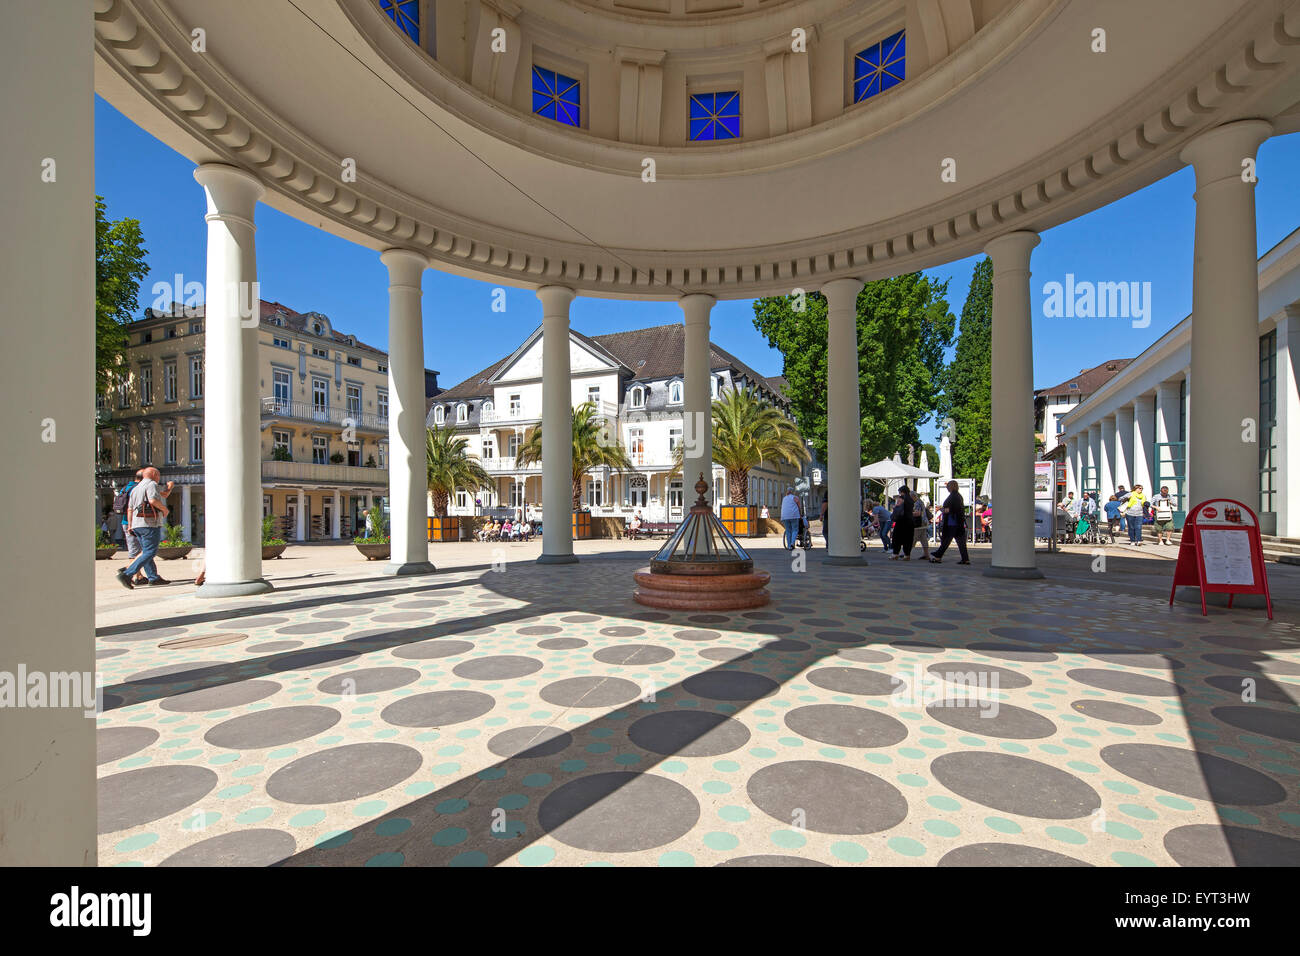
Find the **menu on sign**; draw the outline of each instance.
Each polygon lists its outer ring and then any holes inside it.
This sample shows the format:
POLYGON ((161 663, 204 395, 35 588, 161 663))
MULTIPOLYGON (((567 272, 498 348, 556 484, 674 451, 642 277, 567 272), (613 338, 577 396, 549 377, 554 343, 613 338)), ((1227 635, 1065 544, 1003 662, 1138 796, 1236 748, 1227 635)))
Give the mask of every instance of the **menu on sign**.
POLYGON ((1201 552, 1207 584, 1253 586, 1254 582, 1250 535, 1237 530, 1200 529, 1201 552))

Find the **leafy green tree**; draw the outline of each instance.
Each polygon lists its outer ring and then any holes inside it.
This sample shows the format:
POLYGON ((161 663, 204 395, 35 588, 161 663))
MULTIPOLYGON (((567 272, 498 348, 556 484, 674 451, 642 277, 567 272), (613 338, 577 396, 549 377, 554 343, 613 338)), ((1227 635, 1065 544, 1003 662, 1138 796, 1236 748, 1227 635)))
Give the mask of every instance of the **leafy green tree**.
POLYGON ((128 338, 124 326, 133 319, 138 305, 139 285, 148 272, 142 234, 138 220, 127 218, 110 222, 105 215, 106 206, 102 196, 95 199, 96 273, 96 392, 103 395, 110 387, 113 371, 123 360, 128 338))
POLYGON ((953 467, 955 475, 978 478, 983 475, 991 450, 992 263, 987 256, 976 265, 961 314, 955 355, 942 377, 943 394, 939 403, 940 418, 952 418, 954 430, 952 452, 953 467))
MULTIPOLYGON (((749 473, 753 468, 766 462, 785 462, 794 466, 808 460, 809 456, 802 437, 792 422, 776 407, 760 397, 755 390, 747 389, 726 389, 711 405, 713 452, 713 460, 727 471, 730 505, 747 505, 749 473)), ((684 445, 679 444, 674 451, 674 464, 669 478, 680 477, 684 464, 684 445)))
POLYGON ((434 514, 440 518, 447 515, 450 496, 457 489, 475 490, 493 487, 493 479, 482 466, 478 458, 468 452, 468 440, 445 428, 426 428, 426 468, 427 486, 433 497, 434 514))
MULTIPOLYGON (((608 435, 606 424, 596 411, 594 403, 588 402, 574 408, 572 415, 572 502, 574 511, 580 510, 583 475, 593 467, 610 467, 620 471, 635 470, 633 465, 620 443, 608 435)), ((529 430, 517 454, 517 461, 522 466, 542 462, 542 430, 540 424, 529 430)))
MULTIPOLYGON (((908 443, 919 443, 919 430, 936 408, 946 348, 951 344, 954 322, 946 300, 947 285, 917 272, 866 284, 856 300, 862 461, 872 461, 901 453, 908 443)), ((783 373, 789 384, 787 392, 801 434, 811 441, 820 458, 828 461, 826 413, 827 363, 827 302, 820 293, 807 294, 804 311, 796 312, 794 296, 767 297, 754 301, 755 327, 784 356, 783 373)))

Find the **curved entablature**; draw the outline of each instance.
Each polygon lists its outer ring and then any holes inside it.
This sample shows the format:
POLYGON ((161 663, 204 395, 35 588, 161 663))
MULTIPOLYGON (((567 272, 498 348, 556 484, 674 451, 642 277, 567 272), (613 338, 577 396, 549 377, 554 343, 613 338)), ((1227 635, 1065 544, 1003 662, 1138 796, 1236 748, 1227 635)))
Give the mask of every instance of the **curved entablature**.
MULTIPOLYGON (((301 0, 226 7, 193 0, 96 0, 96 89, 150 132, 197 162, 224 162, 247 169, 267 185, 266 203, 372 248, 404 247, 419 251, 439 269, 524 287, 561 283, 595 296, 653 298, 699 290, 730 299, 814 287, 839 276, 879 277, 938 264, 979 251, 992 237, 1020 228, 1040 231, 1119 197, 1177 168, 1181 144, 1211 126, 1254 115, 1270 120, 1277 133, 1300 128, 1300 0, 1265 4, 1216 0, 1147 0, 1140 14, 1121 0, 1017 0, 940 63, 832 120, 754 142, 678 147, 622 143, 507 107, 449 71, 398 31, 373 0, 301 0), (1090 54, 1088 36, 1099 18, 1110 24, 1110 52, 1090 54), (192 50, 192 29, 206 28, 209 53, 192 50), (1151 24, 1178 20, 1179 30, 1162 32, 1151 24), (656 166, 654 182, 643 175, 645 159, 656 166), (1124 38, 1140 35, 1140 51, 1124 38)), ((943 9, 946 0, 909 2, 906 8, 943 9)))

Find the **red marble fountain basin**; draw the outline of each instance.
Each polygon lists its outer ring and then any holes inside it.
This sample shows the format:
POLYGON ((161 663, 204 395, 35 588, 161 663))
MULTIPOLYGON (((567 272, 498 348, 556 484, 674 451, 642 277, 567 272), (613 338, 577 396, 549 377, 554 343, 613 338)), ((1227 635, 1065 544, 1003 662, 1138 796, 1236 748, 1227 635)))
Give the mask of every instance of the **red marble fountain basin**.
POLYGON ((764 571, 753 571, 743 574, 721 575, 690 575, 654 574, 647 571, 638 571, 633 575, 638 586, 634 594, 634 600, 643 605, 670 610, 736 610, 764 606, 770 602, 770 594, 766 589, 771 575, 764 571))

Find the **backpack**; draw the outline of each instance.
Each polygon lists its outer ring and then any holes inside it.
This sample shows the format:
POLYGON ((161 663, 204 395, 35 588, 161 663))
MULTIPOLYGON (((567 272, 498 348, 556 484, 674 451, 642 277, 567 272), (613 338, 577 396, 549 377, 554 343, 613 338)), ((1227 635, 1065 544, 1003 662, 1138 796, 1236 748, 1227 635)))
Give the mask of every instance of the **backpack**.
POLYGON ((136 482, 131 482, 119 493, 114 497, 112 505, 112 513, 125 516, 128 512, 130 495, 136 482))

